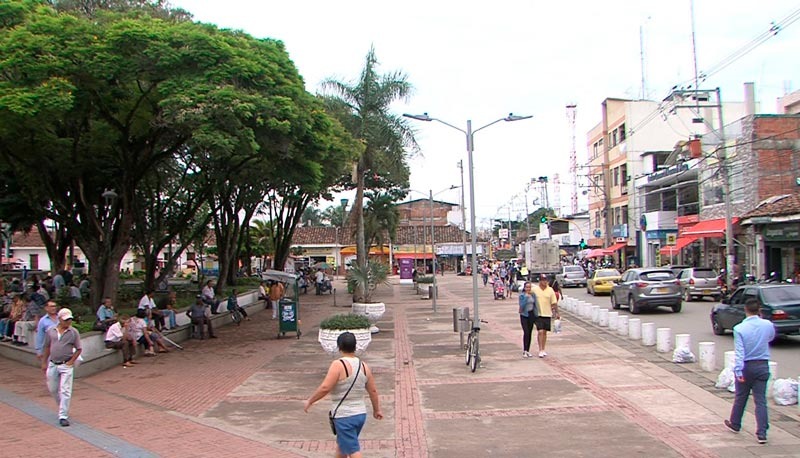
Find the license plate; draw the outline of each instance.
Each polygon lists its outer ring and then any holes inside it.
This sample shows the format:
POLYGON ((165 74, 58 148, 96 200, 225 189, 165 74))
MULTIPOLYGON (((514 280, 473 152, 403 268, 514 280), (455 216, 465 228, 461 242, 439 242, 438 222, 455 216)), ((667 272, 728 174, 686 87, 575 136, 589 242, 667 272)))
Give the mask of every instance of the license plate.
POLYGON ((654 288, 652 292, 655 294, 667 294, 669 293, 669 289, 667 288, 654 288))
POLYGON ((708 295, 709 295, 713 292, 710 290, 703 290, 703 294, 708 295))

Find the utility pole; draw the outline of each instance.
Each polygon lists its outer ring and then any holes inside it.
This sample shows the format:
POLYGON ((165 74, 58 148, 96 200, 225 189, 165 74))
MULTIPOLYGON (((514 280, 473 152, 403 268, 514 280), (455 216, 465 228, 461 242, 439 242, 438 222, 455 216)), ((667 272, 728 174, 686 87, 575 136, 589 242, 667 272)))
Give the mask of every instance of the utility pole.
POLYGON ((602 127, 603 149, 602 177, 603 181, 602 186, 603 198, 603 206, 604 204, 603 215, 605 224, 604 233, 605 247, 611 246, 612 227, 610 189, 611 178, 610 165, 610 146, 608 140, 608 114, 607 99, 602 102, 602 127))
POLYGON ((463 255, 462 268, 462 272, 466 271, 467 262, 466 235, 466 219, 465 212, 464 179, 463 160, 458 161, 458 166, 460 170, 461 178, 461 206, 462 236, 462 251, 463 255))
POLYGON ((432 259, 432 273, 433 277, 432 302, 432 308, 434 313, 438 312, 437 311, 437 299, 436 262, 435 241, 434 232, 433 193, 431 188, 429 191, 430 208, 431 228, 431 237, 432 259))
POLYGON ((729 173, 727 162, 727 151, 725 138, 721 96, 721 92, 719 86, 716 89, 720 144, 718 154, 722 174, 724 199, 726 228, 725 232, 726 248, 726 283, 728 291, 732 291, 733 279, 733 268, 735 261, 735 249, 733 235, 729 173))

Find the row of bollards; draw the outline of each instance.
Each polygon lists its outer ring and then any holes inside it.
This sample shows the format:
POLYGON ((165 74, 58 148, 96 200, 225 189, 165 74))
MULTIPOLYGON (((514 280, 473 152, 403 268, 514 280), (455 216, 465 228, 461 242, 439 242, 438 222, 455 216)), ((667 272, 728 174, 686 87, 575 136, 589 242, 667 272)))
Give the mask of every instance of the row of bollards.
MULTIPOLYGON (((655 346, 658 353, 667 353, 683 348, 692 349, 691 335, 687 334, 674 334, 674 342, 671 328, 656 328, 655 323, 649 322, 642 323, 641 318, 635 318, 571 297, 564 297, 562 305, 567 311, 585 320, 604 328, 608 328, 621 336, 634 340, 640 340, 643 346, 655 346)), ((716 370, 716 351, 714 342, 699 342, 697 362, 703 371, 712 372, 716 370)), ((772 382, 778 378, 778 367, 777 362, 769 361, 770 375, 767 388, 768 397, 772 392, 772 382)), ((724 351, 724 367, 732 369, 735 363, 735 351, 724 351)))

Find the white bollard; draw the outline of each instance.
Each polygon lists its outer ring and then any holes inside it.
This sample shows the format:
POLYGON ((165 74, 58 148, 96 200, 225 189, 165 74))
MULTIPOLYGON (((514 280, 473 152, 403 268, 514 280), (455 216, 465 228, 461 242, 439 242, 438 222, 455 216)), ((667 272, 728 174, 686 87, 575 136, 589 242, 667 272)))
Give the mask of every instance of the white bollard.
POLYGON ((691 342, 691 338, 690 334, 675 334, 675 349, 685 347, 691 349, 692 347, 691 342))
POLYGON ((642 344, 645 346, 655 346, 657 341, 656 336, 656 328, 655 323, 650 322, 641 324, 642 332, 642 344))
POLYGON ((732 351, 725 351, 724 354, 724 368, 729 368, 733 369, 733 368, 735 364, 735 351, 731 350, 732 351))
POLYGON ((656 333, 656 348, 657 352, 663 353, 667 353, 672 351, 672 337, 670 328, 657 328, 656 333))
POLYGON ((599 320, 599 315, 600 307, 598 306, 592 306, 591 315, 591 319, 592 323, 597 324, 599 320))
POLYGON ((614 331, 617 329, 618 323, 619 312, 609 312, 608 315, 608 326, 610 330, 614 331))
POLYGON ((637 318, 631 318, 628 323, 629 327, 628 334, 629 338, 635 340, 640 340, 642 337, 642 332, 641 319, 637 318))
POLYGON ((588 303, 584 305, 584 306, 582 315, 584 319, 589 320, 591 319, 593 305, 588 303))
POLYGON ((628 330, 629 316, 623 314, 618 317, 618 322, 617 331, 618 335, 623 336, 628 336, 628 330))
POLYGON ((715 370, 715 342, 699 342, 699 361, 701 369, 706 371, 711 372, 715 370))
POLYGON ((772 387, 773 383, 778 377, 778 363, 774 361, 769 361, 768 365, 769 367, 770 376, 767 383, 767 399, 771 399, 773 394, 772 391, 772 387))
POLYGON ((580 313, 580 317, 584 319, 586 319, 589 314, 590 306, 590 305, 585 303, 581 305, 580 313))
POLYGON ((598 315, 598 322, 599 326, 603 327, 607 327, 609 324, 609 310, 607 309, 600 309, 598 315))

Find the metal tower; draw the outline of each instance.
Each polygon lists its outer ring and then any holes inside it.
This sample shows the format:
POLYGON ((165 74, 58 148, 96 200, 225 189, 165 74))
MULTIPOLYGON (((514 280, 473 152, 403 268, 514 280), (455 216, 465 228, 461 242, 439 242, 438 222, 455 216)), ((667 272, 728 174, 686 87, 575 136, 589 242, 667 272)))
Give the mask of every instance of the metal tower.
POLYGON ((573 215, 578 213, 578 170, 577 163, 576 140, 576 120, 577 104, 569 104, 566 106, 567 114, 567 118, 569 125, 571 141, 571 145, 569 160, 569 170, 571 181, 571 211, 573 215))
POLYGON ((557 216, 562 216, 561 204, 560 177, 558 173, 553 175, 553 184, 554 188, 553 189, 554 193, 553 204, 553 209, 557 216))

